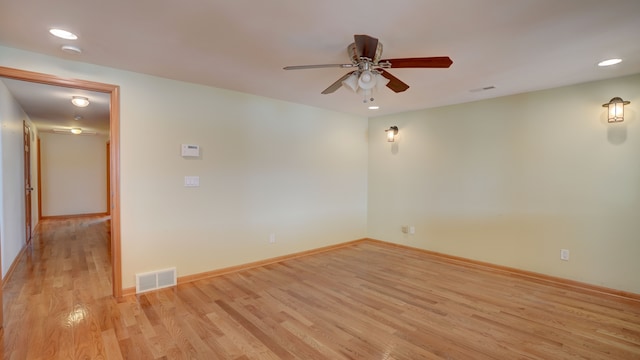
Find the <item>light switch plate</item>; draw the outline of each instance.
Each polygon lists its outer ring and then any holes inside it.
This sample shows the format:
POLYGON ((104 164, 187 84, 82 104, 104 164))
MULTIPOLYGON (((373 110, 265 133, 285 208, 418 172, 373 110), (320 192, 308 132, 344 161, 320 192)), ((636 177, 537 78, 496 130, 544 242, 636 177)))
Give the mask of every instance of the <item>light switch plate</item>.
POLYGON ((184 179, 184 186, 187 187, 199 187, 199 176, 185 176, 184 179))

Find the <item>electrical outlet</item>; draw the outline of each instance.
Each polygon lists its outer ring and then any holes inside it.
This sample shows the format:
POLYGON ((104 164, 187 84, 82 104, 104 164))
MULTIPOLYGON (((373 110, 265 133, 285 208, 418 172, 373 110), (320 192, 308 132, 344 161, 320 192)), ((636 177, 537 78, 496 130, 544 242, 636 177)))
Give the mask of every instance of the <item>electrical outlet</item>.
POLYGON ((275 233, 271 233, 269 236, 269 243, 271 244, 276 243, 276 237, 275 233))
POLYGON ((560 254, 560 259, 564 261, 568 261, 569 259, 569 250, 567 249, 561 249, 560 254))
POLYGON ((409 229, 409 234, 414 235, 415 233, 415 226, 410 226, 409 229))
POLYGON ((409 233, 409 226, 407 225, 402 225, 401 229, 402 233, 406 233, 405 234, 409 233))

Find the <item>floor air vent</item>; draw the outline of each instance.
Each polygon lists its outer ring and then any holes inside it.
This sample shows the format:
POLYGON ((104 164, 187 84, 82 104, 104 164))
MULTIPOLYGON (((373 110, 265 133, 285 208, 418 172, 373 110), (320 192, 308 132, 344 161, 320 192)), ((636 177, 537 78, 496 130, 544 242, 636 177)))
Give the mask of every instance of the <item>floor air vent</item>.
POLYGON ((136 293, 141 293, 153 290, 174 286, 177 284, 176 268, 171 268, 152 272, 136 274, 136 293))

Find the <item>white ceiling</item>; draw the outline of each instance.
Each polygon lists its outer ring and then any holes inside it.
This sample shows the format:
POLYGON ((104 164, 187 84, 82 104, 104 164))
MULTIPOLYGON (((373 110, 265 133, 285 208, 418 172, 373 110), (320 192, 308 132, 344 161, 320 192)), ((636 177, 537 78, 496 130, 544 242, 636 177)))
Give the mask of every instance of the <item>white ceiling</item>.
POLYGON ((109 134, 109 112, 110 98, 109 94, 34 83, 4 78, 0 78, 5 84, 15 99, 28 114, 30 119, 37 127, 39 131, 51 132, 55 129, 66 130, 73 128, 82 128, 85 134, 96 134, 105 135, 109 134), (82 96, 90 99, 90 105, 83 108, 76 107, 71 102, 72 96, 82 96), (77 115, 82 118, 76 120, 77 115))
POLYGON ((374 116, 458 103, 632 74, 640 73, 640 0, 396 0, 392 1, 334 0, 311 1, 293 0, 216 0, 179 2, 174 0, 56 0, 0 0, 0 44, 63 58, 197 83, 359 115, 374 116), (349 62, 346 49, 355 34, 365 34, 379 38, 384 47, 383 58, 450 56, 454 64, 448 69, 390 69, 391 73, 412 87, 405 92, 396 94, 386 88, 374 95, 381 110, 368 111, 360 96, 342 88, 328 96, 320 92, 349 70, 336 68, 284 71, 283 66, 349 62), (50 27, 59 27, 75 32, 80 38, 74 41, 62 40, 47 34, 50 27), (607 68, 598 68, 597 61, 613 57, 623 58, 622 64, 607 68), (82 48, 82 55, 72 55, 59 50, 66 43, 82 48), (484 91, 469 91, 490 86, 496 89, 484 91))

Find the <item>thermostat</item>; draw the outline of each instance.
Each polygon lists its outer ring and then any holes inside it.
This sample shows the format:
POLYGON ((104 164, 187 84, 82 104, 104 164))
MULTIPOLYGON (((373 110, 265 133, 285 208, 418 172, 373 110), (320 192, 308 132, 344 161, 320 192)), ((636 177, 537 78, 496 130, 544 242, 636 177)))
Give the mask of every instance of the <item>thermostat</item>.
POLYGON ((183 144, 181 146, 181 155, 184 157, 196 157, 200 156, 199 145, 183 144))

